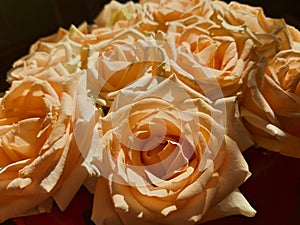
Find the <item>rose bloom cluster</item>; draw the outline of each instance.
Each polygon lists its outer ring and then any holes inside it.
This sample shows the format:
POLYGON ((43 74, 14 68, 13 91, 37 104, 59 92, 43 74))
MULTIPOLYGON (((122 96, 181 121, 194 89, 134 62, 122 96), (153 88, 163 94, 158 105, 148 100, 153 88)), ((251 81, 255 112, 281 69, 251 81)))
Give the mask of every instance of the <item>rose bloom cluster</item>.
POLYGON ((79 27, 71 26, 68 30, 61 28, 53 35, 39 39, 31 46, 29 54, 16 61, 6 77, 11 86, 0 100, 0 222, 15 217, 50 212, 53 200, 64 211, 79 188, 84 184, 94 196, 92 219, 97 225, 168 224, 198 224, 222 217, 239 214, 249 217, 254 217, 256 212, 239 190, 239 186, 247 180, 251 174, 242 153, 253 146, 276 152, 291 157, 300 158, 300 32, 282 19, 273 19, 265 16, 262 9, 234 2, 228 4, 222 1, 204 0, 142 0, 138 3, 128 2, 123 4, 113 1, 106 5, 92 24, 83 23, 79 27))

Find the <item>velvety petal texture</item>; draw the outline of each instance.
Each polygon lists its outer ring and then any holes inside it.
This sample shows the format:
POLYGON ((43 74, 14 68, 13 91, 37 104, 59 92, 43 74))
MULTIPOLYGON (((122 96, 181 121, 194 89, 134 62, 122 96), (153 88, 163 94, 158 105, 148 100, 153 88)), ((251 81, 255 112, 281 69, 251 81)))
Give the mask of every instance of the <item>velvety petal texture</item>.
POLYGON ((247 164, 235 142, 226 135, 221 121, 221 112, 214 108, 209 100, 183 83, 175 76, 164 79, 154 78, 149 74, 120 91, 108 113, 101 121, 101 132, 99 140, 99 149, 96 153, 94 163, 99 169, 101 174, 96 187, 92 219, 97 225, 106 224, 195 224, 207 220, 228 215, 241 214, 248 216, 255 216, 255 211, 236 189, 250 176, 247 164))
POLYGON ((239 189, 251 174, 242 153, 253 146, 277 152, 290 157, 300 158, 300 32, 282 19, 269 18, 262 8, 239 3, 214 0, 155 0, 120 3, 113 0, 104 6, 91 24, 84 22, 78 26, 72 25, 68 28, 60 28, 52 35, 40 38, 31 46, 28 54, 16 61, 6 76, 11 86, 0 100, 0 222, 18 216, 49 212, 53 201, 64 211, 82 184, 95 194, 91 219, 98 225, 169 224, 197 224, 226 216, 239 214, 251 217, 256 213, 239 189))
POLYGON ((0 221, 17 216, 47 212, 51 209, 51 203, 53 199, 63 211, 64 210, 85 180, 88 175, 87 170, 81 165, 84 161, 73 136, 74 104, 77 90, 82 74, 75 75, 70 78, 63 78, 53 73, 44 73, 38 77, 27 77, 20 81, 14 81, 11 87, 0 101, 0 177, 0 221))
POLYGON ((293 50, 286 50, 278 53, 270 63, 262 62, 251 72, 245 83, 245 89, 241 104, 241 114, 244 119, 249 130, 252 134, 255 142, 259 146, 273 151, 280 152, 281 154, 298 158, 300 157, 300 152, 298 147, 300 143, 300 122, 299 111, 300 113, 299 71, 300 53, 293 50))

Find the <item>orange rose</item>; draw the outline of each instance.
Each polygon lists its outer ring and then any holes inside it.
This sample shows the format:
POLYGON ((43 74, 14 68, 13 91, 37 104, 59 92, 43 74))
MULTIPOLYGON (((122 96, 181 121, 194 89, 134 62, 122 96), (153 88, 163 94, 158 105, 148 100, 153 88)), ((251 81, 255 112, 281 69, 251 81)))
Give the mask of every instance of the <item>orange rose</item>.
POLYGON ((95 155, 95 165, 99 168, 101 176, 98 180, 95 194, 92 219, 97 225, 106 224, 193 224, 229 215, 240 214, 247 216, 254 216, 255 212, 237 188, 245 181, 250 174, 247 165, 234 141, 224 134, 224 128, 221 122, 221 111, 214 109, 208 99, 188 87, 174 76, 162 81, 162 78, 153 78, 150 73, 120 91, 109 112, 100 122, 100 131, 99 148, 95 155))
POLYGON ((278 53, 271 62, 266 65, 262 63, 257 65, 255 70, 250 73, 245 84, 245 88, 241 103, 241 114, 257 145, 264 148, 289 156, 300 158, 300 153, 299 149, 300 143, 300 117, 298 112, 300 111, 300 90, 299 79, 300 53, 292 50, 286 50, 278 53))
POLYGON ((81 75, 75 75, 70 78, 62 78, 58 75, 44 73, 36 77, 27 77, 20 81, 14 81, 10 89, 0 101, 0 191, 1 195, 0 202, 0 222, 12 217, 45 212, 50 210, 52 199, 54 199, 61 209, 64 210, 86 178, 88 174, 86 169, 80 165, 84 162, 73 136, 74 108, 76 93, 81 75))

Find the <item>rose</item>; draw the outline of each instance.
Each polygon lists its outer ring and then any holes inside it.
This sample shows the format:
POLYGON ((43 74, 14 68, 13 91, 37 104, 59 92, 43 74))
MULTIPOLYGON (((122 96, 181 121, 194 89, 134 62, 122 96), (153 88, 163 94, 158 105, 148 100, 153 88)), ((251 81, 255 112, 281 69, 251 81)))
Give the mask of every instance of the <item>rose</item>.
POLYGON ((170 22, 169 28, 166 35, 167 42, 172 44, 166 50, 173 64, 169 73, 175 72, 181 80, 197 91, 206 94, 211 99, 213 99, 230 96, 235 96, 241 87, 242 79, 249 72, 249 61, 257 60, 254 53, 254 44, 251 38, 247 35, 242 35, 238 36, 235 27, 220 26, 210 20, 203 20, 199 19, 192 22, 192 18, 187 18, 184 20, 170 22), (221 88, 222 92, 217 91, 221 88), (201 82, 201 87, 198 86, 201 82))
POLYGON ((245 26, 249 31, 255 35, 257 47, 257 51, 268 57, 274 56, 278 50, 278 49, 282 48, 282 42, 280 37, 280 33, 284 30, 285 26, 284 20, 280 19, 274 19, 266 17, 261 7, 253 7, 248 5, 242 4, 236 2, 232 2, 221 10, 223 15, 222 15, 229 24, 236 25, 245 26))
POLYGON ((291 47, 291 49, 295 50, 296 51, 300 51, 300 43, 299 45, 300 39, 300 34, 299 30, 292 26, 288 25, 287 26, 287 34, 285 34, 289 37, 287 37, 287 41, 291 42, 289 43, 291 47))
POLYGON ((263 63, 257 64, 255 69, 250 73, 245 84, 244 90, 241 101, 241 116, 245 119, 245 123, 252 135, 254 140, 258 146, 286 155, 299 158, 300 154, 299 148, 300 144, 300 119, 299 115, 300 105, 300 89, 299 82, 300 78, 299 73, 300 53, 292 50, 286 50, 278 53, 269 64, 263 63))
POLYGON ((227 6, 228 8, 224 7, 224 13, 226 14, 226 18, 232 23, 230 24, 241 25, 246 25, 252 32, 259 33, 264 34, 262 33, 271 34, 275 34, 282 29, 283 21, 283 19, 278 19, 278 20, 266 17, 262 8, 260 7, 254 7, 249 5, 243 4, 236 2, 230 2, 227 6))
MULTIPOLYGON (((106 4, 104 8, 98 15, 94 20, 95 24, 89 28, 90 32, 88 35, 86 35, 85 41, 90 55, 98 56, 106 48, 110 48, 109 46, 115 42, 121 41, 125 41, 128 37, 133 38, 139 38, 143 39, 145 35, 149 35, 153 32, 156 32, 158 28, 156 23, 151 20, 151 16, 145 7, 144 9, 140 4, 131 2, 131 1, 124 4, 115 1, 111 1, 110 3, 106 4)), ((88 68, 92 65, 94 61, 90 59, 95 57, 90 56, 89 63, 88 68)))
POLYGON ((32 45, 28 54, 15 62, 11 71, 9 71, 7 79, 10 82, 17 80, 23 79, 24 77, 37 75, 47 69, 52 68, 58 71, 63 75, 78 72, 85 69, 94 62, 102 48, 103 48, 111 41, 125 32, 123 31, 135 25, 128 22, 130 21, 120 21, 110 27, 102 27, 92 26, 83 23, 77 29, 73 24, 68 31, 64 29, 60 28, 57 33, 40 39, 32 45))
MULTIPOLYGON (((13 64, 13 68, 8 72, 7 79, 10 83, 15 80, 20 80, 26 77, 31 76, 35 76, 50 68, 55 69, 60 75, 66 76, 70 73, 78 72, 81 62, 81 51, 82 45, 71 40, 73 34, 76 33, 76 34, 80 32, 75 26, 71 26, 70 31, 60 28, 57 33, 46 37, 41 38, 33 44, 30 48, 29 54, 23 57, 18 60, 13 64)), ((82 32, 86 29, 83 24, 80 28, 82 32)))
POLYGON ((249 32, 253 33, 255 37, 256 41, 256 48, 258 53, 262 54, 268 58, 272 59, 276 53, 282 50, 293 49, 299 49, 295 41, 298 37, 299 40, 299 34, 295 35, 296 33, 294 28, 286 24, 283 19, 277 19, 266 17, 262 8, 260 7, 255 7, 240 3, 236 2, 230 2, 229 4, 219 8, 219 12, 222 16, 229 24, 237 26, 246 26, 249 32))
POLYGON ((179 20, 184 19, 188 17, 199 16, 208 19, 213 15, 215 10, 212 1, 203 0, 199 1, 200 0, 192 1, 188 0, 188 1, 181 0, 177 1, 171 0, 159 0, 161 1, 156 0, 146 1, 143 0, 139 2, 143 5, 147 6, 152 10, 150 10, 153 15, 153 20, 159 23, 161 28, 168 28, 167 23, 171 21, 179 20))
POLYGON ((81 166, 83 159, 73 136, 73 122, 75 121, 74 108, 76 93, 82 75, 80 74, 62 78, 58 74, 45 72, 36 77, 27 77, 20 81, 14 81, 11 87, 0 101, 0 191, 1 195, 0 202, 0 222, 12 217, 45 212, 50 210, 53 198, 63 211, 71 200, 88 175, 86 169, 81 166))
MULTIPOLYGON (((54 34, 47 37, 41 38, 31 46, 29 54, 16 61, 13 66, 13 69, 9 71, 7 79, 10 82, 22 79, 28 76, 35 76, 50 68, 54 69, 59 72, 62 76, 66 76, 70 73, 74 73, 86 68, 88 61, 88 57, 94 53, 95 49, 100 49, 104 44, 103 40, 108 39, 112 39, 114 36, 111 28, 105 31, 102 29, 100 30, 94 29, 90 32, 87 24, 85 23, 77 28, 72 25, 68 31, 64 29, 60 28, 57 33, 54 34), (111 33, 108 37, 107 33, 111 33)), ((121 28, 120 28, 118 32, 119 33, 121 28)))
POLYGON ((97 61, 88 68, 88 84, 92 94, 94 94, 99 106, 104 106, 109 108, 114 100, 114 98, 118 91, 142 76, 149 70, 153 76, 159 76, 162 71, 163 74, 162 68, 167 60, 167 55, 160 42, 151 37, 146 37, 141 33, 136 30, 129 30, 120 37, 112 42, 100 52, 97 61))
POLYGON ((94 21, 97 26, 100 27, 109 27, 121 21, 128 21, 126 22, 133 20, 138 21, 138 14, 140 13, 141 9, 140 5, 131 1, 127 1, 129 2, 123 4, 116 1, 110 1, 109 3, 105 5, 103 9, 97 16, 94 21))
POLYGON ((104 224, 193 224, 232 214, 242 214, 248 216, 252 216, 256 213, 237 189, 249 176, 247 165, 234 141, 224 134, 224 128, 221 122, 222 112, 213 108, 210 101, 202 95, 191 89, 174 76, 163 80, 148 73, 134 83, 120 91, 108 113, 100 122, 100 139, 93 140, 99 144, 94 163, 99 168, 101 175, 98 180, 95 193, 92 219, 97 225, 104 224))

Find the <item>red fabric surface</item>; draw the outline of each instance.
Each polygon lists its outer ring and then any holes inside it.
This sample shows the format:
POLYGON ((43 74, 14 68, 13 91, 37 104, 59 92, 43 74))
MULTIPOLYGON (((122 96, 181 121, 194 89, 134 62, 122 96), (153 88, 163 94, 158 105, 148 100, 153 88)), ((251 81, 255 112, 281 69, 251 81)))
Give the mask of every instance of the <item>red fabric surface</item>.
MULTIPOLYGON (((244 153, 245 157, 248 162, 252 175, 241 187, 242 192, 257 211, 257 215, 253 218, 247 218, 243 216, 233 216, 205 223, 204 225, 294 225, 300 225, 300 159, 296 159, 279 155, 280 154, 265 151, 260 149, 251 149, 244 153)), ((50 214, 44 214, 20 218, 16 218, 12 220, 16 225, 90 225, 94 224, 89 219, 92 206, 93 196, 84 188, 82 187, 65 212, 61 212, 55 204, 50 214)))
POLYGON ((93 197, 85 188, 81 188, 67 209, 63 213, 55 204, 51 212, 52 213, 46 213, 38 215, 24 217, 18 218, 14 218, 13 221, 16 225, 88 225, 90 216, 89 214, 92 206, 92 201, 93 197))

